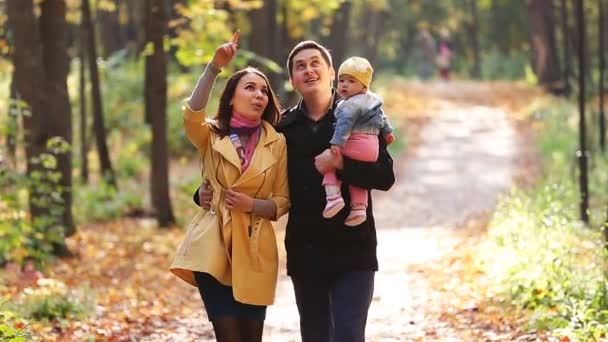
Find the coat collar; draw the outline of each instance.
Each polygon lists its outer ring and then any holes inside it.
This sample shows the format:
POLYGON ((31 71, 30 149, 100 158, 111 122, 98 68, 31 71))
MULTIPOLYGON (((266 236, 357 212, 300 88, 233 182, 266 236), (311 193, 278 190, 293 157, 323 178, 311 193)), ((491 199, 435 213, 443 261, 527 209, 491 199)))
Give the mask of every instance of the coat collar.
MULTIPOLYGON (((336 89, 332 88, 332 94, 330 106, 327 111, 331 113, 335 106, 337 101, 340 99, 338 94, 337 93, 336 89)), ((296 106, 296 109, 306 114, 308 112, 306 108, 305 104, 302 97, 302 100, 301 98, 296 106)))
POLYGON ((239 176, 233 185, 228 184, 228 186, 236 186, 247 181, 252 178, 262 173, 271 166, 277 162, 269 146, 281 137, 267 121, 262 121, 262 132, 254 153, 252 162, 245 172, 241 174, 241 163, 233 144, 228 136, 216 139, 212 147, 227 163, 222 164, 224 174, 229 174, 227 168, 236 168, 239 176))
MULTIPOLYGON (((294 122, 298 117, 302 116, 306 116, 307 111, 302 98, 300 99, 297 104, 284 112, 279 123, 277 127, 278 131, 281 132, 294 122)), ((336 108, 337 104, 341 99, 339 95, 336 90, 332 88, 332 97, 330 106, 328 110, 328 115, 333 116, 334 109, 336 108)))

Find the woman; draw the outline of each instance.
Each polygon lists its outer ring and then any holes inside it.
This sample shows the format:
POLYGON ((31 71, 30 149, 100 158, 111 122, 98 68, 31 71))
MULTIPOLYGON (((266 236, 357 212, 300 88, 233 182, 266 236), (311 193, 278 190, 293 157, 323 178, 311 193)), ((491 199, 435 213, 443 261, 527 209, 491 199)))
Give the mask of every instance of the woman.
POLYGON ((261 341, 266 306, 273 303, 277 279, 278 259, 276 240, 270 220, 275 220, 286 213, 289 205, 288 194, 286 148, 285 138, 276 132, 273 125, 277 123, 280 115, 277 100, 265 75, 256 69, 248 68, 239 71, 230 77, 221 96, 216 116, 211 120, 204 120, 204 110, 215 79, 221 68, 230 62, 237 52, 238 30, 230 42, 217 47, 212 61, 205 70, 184 109, 184 125, 188 138, 199 150, 203 163, 203 173, 213 190, 210 210, 202 209, 195 217, 187 230, 185 238, 171 267, 172 273, 198 288, 215 331, 217 341, 261 341))

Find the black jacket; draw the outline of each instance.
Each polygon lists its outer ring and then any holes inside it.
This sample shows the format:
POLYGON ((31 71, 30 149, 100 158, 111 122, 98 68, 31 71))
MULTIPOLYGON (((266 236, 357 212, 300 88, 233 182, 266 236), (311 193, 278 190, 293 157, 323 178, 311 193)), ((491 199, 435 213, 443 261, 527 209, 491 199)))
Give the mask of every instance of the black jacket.
MULTIPOLYGON (((344 226, 344 220, 348 214, 350 201, 348 189, 348 183, 364 188, 387 191, 394 184, 393 161, 387 150, 384 138, 380 137, 380 148, 378 160, 374 163, 356 161, 344 157, 344 168, 338 175, 342 182, 342 195, 346 203, 345 209, 330 219, 322 218, 322 212, 326 204, 325 191, 321 181, 323 177, 315 168, 314 157, 329 148, 335 125, 334 110, 339 99, 335 95, 329 112, 318 122, 311 121, 305 113, 301 101, 297 106, 285 111, 276 129, 285 135, 288 149, 288 173, 291 205, 289 211, 285 242, 287 254, 287 270, 289 275, 307 275, 316 277, 345 271, 366 270, 376 271, 378 267, 376 252, 377 241, 372 206, 371 191, 368 199, 367 220, 357 227, 344 226)), ((198 192, 194 193, 194 200, 198 205, 198 192)))
POLYGON ((301 102, 296 106, 286 111, 278 125, 277 130, 285 135, 288 149, 288 172, 290 195, 290 207, 285 242, 287 253, 287 268, 290 275, 309 275, 316 276, 326 273, 360 270, 378 270, 376 251, 377 240, 372 208, 371 191, 369 196, 366 222, 356 227, 344 226, 344 220, 349 212, 349 199, 348 183, 370 189, 388 190, 394 184, 393 161, 387 150, 384 138, 380 139, 380 150, 378 161, 374 163, 355 161, 344 157, 344 168, 338 175, 342 182, 342 195, 346 203, 345 208, 331 219, 322 218, 322 212, 326 204, 324 187, 322 185, 322 176, 314 167, 314 157, 329 148, 335 124, 334 110, 338 100, 335 96, 330 110, 320 121, 315 122, 308 118, 301 102))

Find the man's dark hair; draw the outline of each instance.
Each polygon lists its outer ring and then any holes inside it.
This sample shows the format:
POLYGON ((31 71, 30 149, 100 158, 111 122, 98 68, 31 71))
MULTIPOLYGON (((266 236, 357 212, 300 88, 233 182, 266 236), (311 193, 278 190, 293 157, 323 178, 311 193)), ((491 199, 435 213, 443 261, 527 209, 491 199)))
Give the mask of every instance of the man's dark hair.
POLYGON ((328 65, 330 67, 332 67, 332 61, 331 56, 329 52, 325 47, 320 44, 316 42, 311 40, 306 40, 308 41, 303 41, 297 44, 291 51, 288 57, 287 64, 288 71, 290 79, 292 77, 293 59, 296 54, 303 50, 308 49, 315 49, 319 51, 321 55, 328 65))

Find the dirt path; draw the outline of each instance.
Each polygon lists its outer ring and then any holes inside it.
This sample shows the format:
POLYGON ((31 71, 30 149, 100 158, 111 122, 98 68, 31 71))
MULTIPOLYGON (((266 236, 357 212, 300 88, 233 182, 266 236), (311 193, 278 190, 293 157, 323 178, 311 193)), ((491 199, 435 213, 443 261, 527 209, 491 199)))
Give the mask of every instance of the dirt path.
MULTIPOLYGON (((491 96, 492 90, 478 84, 464 83, 436 84, 407 88, 411 92, 419 91, 433 98, 433 104, 426 108, 429 119, 416 138, 416 148, 396 160, 397 184, 387 193, 375 193, 374 207, 378 230, 378 251, 380 270, 376 275, 375 293, 368 320, 367 341, 477 341, 466 337, 471 332, 455 329, 440 319, 435 310, 430 310, 431 306, 449 307, 453 298, 434 291, 429 287, 426 273, 411 270, 430 268, 462 240, 455 232, 468 219, 491 211, 499 195, 511 185, 515 174, 515 159, 518 149, 518 136, 510 122, 506 111, 485 101, 484 94, 491 96)), ((265 331, 265 341, 299 341, 298 317, 291 285, 288 278, 283 276, 279 284, 276 304, 269 308, 265 331)), ((165 326, 162 333, 152 333, 144 341, 161 341, 212 340, 211 327, 202 311, 169 324, 174 327, 173 332, 165 326)), ((391 107, 389 98, 386 106, 391 107)))

